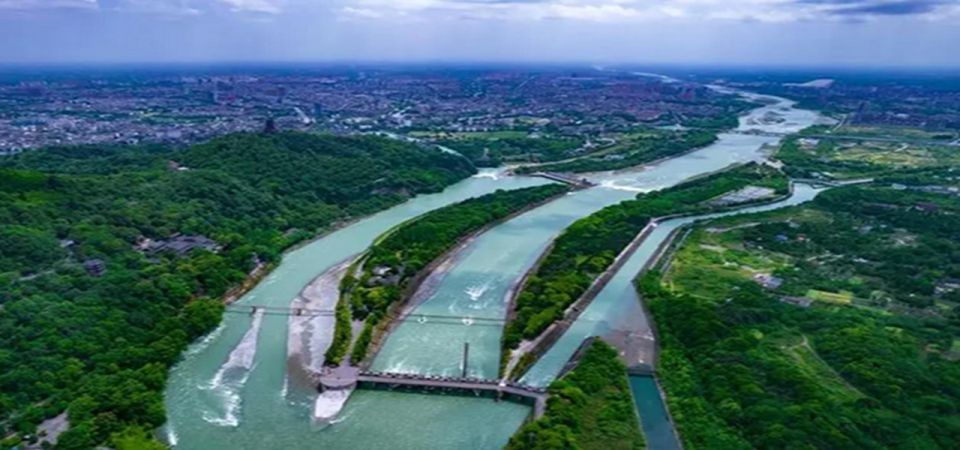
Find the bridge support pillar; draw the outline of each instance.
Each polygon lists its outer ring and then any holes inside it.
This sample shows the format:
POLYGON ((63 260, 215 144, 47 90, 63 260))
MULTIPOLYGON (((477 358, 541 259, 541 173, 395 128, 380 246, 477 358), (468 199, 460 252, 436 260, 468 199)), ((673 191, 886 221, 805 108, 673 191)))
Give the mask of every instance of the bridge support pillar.
POLYGON ((462 370, 462 374, 461 378, 466 379, 468 374, 468 369, 469 347, 469 343, 465 341, 463 351, 462 370))

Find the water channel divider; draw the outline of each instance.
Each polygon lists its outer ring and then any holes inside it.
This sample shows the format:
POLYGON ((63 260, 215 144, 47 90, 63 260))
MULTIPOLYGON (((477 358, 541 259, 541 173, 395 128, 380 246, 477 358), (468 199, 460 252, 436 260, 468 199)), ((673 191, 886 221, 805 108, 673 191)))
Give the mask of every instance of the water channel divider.
MULTIPOLYGON (((790 198, 794 192, 794 184, 792 180, 788 182, 788 193, 767 199, 746 202, 721 208, 716 211, 695 213, 677 213, 651 219, 629 244, 621 251, 608 268, 597 277, 578 299, 567 308, 562 319, 553 323, 532 341, 532 345, 529 350, 521 354, 511 355, 511 361, 505 368, 504 378, 516 380, 521 378, 563 335, 576 321, 603 289, 660 223, 679 218, 700 216, 733 211, 776 203, 790 198), (532 355, 522 368, 522 372, 516 370, 519 362, 528 355, 532 355)), ((637 275, 645 273, 659 258, 676 235, 676 229, 658 247, 651 259, 646 262, 637 275)), ((522 285, 512 297, 508 305, 511 310, 515 309, 516 299, 522 289, 522 285)), ((731 170, 750 163, 732 165, 711 174, 731 170)), ((540 265, 534 265, 525 276, 525 280, 538 269, 540 265)), ((703 177, 701 176, 685 180, 685 183, 703 177)))

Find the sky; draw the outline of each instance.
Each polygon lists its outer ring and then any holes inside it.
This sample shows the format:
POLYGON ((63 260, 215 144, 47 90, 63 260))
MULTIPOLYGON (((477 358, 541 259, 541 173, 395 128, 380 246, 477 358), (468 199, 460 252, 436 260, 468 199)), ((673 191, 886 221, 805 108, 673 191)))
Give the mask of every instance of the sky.
POLYGON ((618 63, 712 65, 896 67, 960 67, 960 0, 0 0, 0 64, 69 63, 372 62, 429 62, 618 63))

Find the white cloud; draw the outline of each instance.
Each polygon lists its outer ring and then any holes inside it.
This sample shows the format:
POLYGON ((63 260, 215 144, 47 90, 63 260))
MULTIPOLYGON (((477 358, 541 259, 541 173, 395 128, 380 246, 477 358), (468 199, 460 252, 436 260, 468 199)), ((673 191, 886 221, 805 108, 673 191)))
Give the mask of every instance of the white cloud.
POLYGON ((125 11, 174 17, 189 16, 196 16, 201 15, 203 11, 200 6, 191 1, 185 0, 124 0, 114 8, 119 11, 125 11))
POLYGON ((807 20, 825 20, 834 21, 849 20, 851 15, 842 12, 853 7, 864 12, 856 16, 870 17, 885 15, 880 10, 892 3, 901 4, 919 3, 933 5, 928 10, 903 15, 927 18, 949 16, 950 0, 343 0, 346 4, 338 11, 347 16, 372 19, 407 18, 414 16, 437 19, 465 18, 470 19, 527 20, 563 20, 593 22, 627 22, 680 19, 695 20, 722 20, 772 22, 785 22, 807 20))
POLYGON ((98 0, 0 0, 0 9, 17 10, 52 9, 64 8, 85 9, 94 9, 98 7, 98 0))
POLYGON ((283 0, 217 0, 221 3, 225 4, 232 10, 238 12, 249 12, 271 14, 278 14, 282 12, 284 4, 283 0))

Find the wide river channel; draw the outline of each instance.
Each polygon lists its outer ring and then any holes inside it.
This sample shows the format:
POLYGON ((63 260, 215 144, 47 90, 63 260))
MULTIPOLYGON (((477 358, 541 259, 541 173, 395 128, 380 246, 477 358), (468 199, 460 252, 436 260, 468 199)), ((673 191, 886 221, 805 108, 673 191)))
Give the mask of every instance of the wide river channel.
MULTIPOLYGON (((287 374, 288 317, 280 315, 227 314, 220 328, 191 346, 171 374, 166 393, 168 421, 162 432, 168 443, 179 449, 216 450, 269 449, 500 449, 531 412, 528 406, 490 399, 357 390, 333 424, 317 425, 311 420, 317 393, 289 382, 287 374)), ((454 256, 448 270, 434 277, 416 312, 469 317, 501 318, 505 313, 505 298, 518 279, 530 268, 552 239, 575 220, 646 191, 666 188, 698 175, 716 171, 733 164, 765 159, 765 145, 778 142, 775 137, 726 133, 713 145, 657 164, 626 171, 590 174, 597 187, 572 193, 512 219, 480 235, 454 256)), ((317 276, 363 250, 380 234, 403 221, 448 204, 501 189, 513 189, 546 183, 541 179, 505 176, 491 169, 454 185, 441 193, 421 196, 332 233, 285 255, 281 265, 237 303, 285 307, 317 276)), ((470 342, 469 373, 488 379, 497 376, 501 327, 469 322, 422 323, 411 321, 399 325, 375 359, 373 369, 431 374, 452 374, 460 371, 463 343, 470 342)), ((525 381, 547 385, 584 336, 604 335, 621 326, 635 331, 647 324, 635 296, 626 293, 630 280, 667 233, 657 231, 643 245, 552 351, 535 366, 525 381)), ((742 117, 737 131, 794 132, 822 120, 816 113, 795 108, 792 102, 780 98, 743 94, 769 103, 742 117)), ((793 203, 807 196, 798 189, 793 203)))

